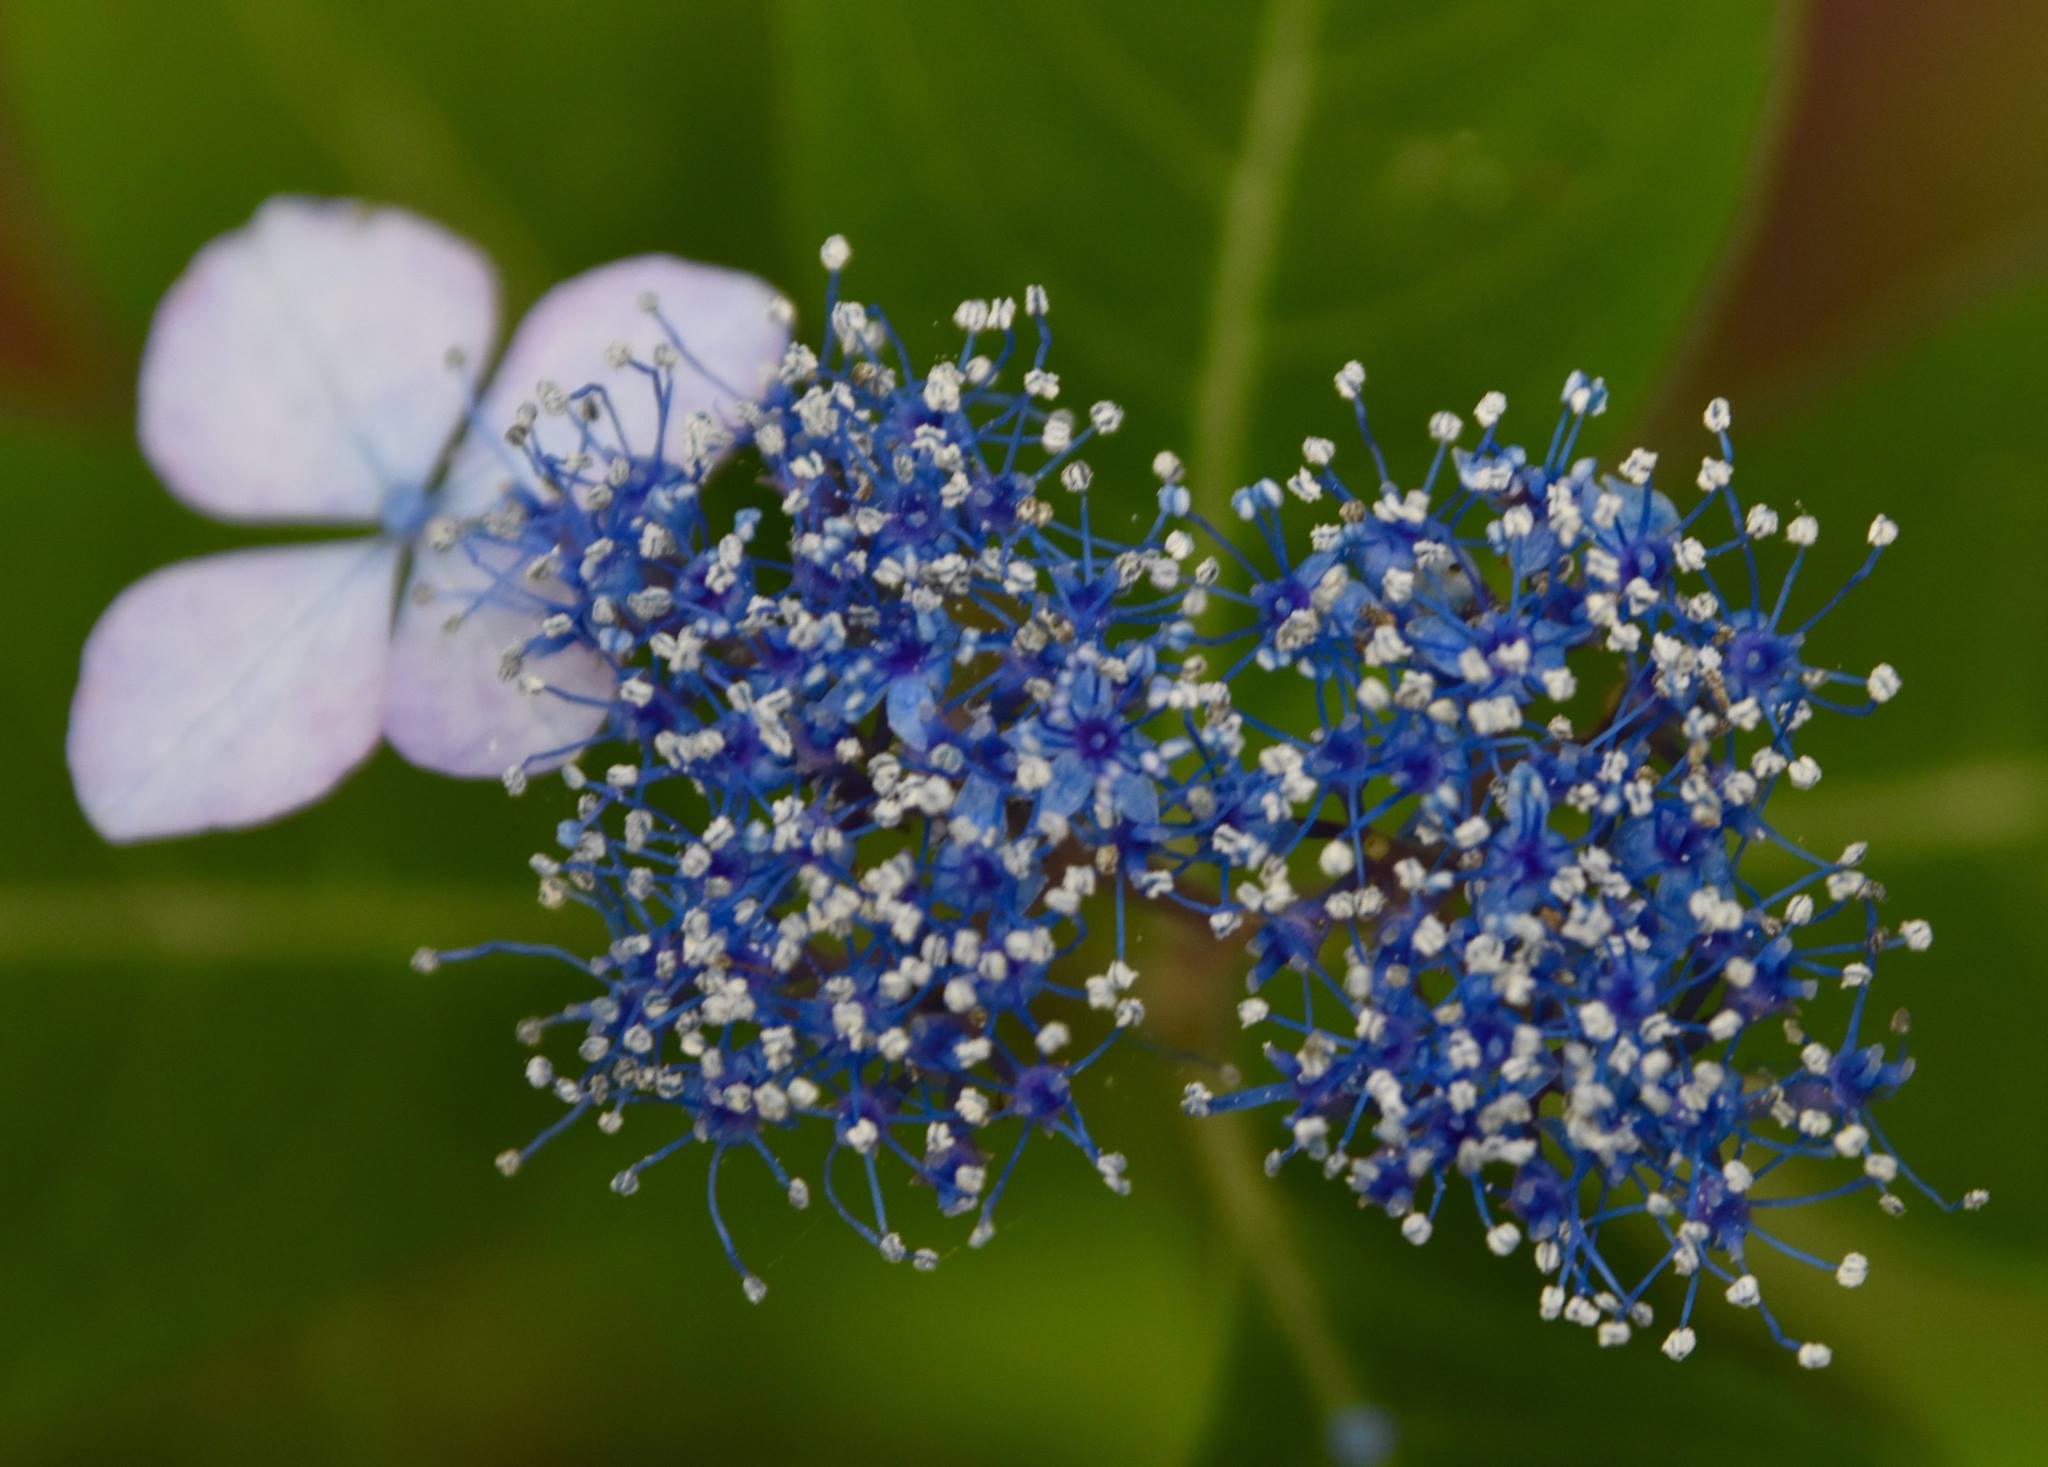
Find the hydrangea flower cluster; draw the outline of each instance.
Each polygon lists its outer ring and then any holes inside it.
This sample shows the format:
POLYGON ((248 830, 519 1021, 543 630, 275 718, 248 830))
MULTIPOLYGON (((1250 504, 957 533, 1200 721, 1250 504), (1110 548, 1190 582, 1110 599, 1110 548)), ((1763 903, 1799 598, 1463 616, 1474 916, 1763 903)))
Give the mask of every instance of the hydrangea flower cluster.
POLYGON ((1895 1154, 1871 1108, 1911 1076, 1904 1011, 1873 1022, 1870 994, 1881 954, 1930 946, 1924 920, 1885 926, 1860 843, 1830 858, 1784 835, 1768 807, 1780 788, 1811 789, 1823 771, 1799 745, 1816 714, 1868 715, 1902 688, 1889 664, 1855 677, 1809 660, 1808 635, 1874 567, 1898 528, 1878 515, 1859 568, 1819 605, 1794 613, 1795 587, 1819 523, 1737 500, 1726 401, 1705 411, 1719 452, 1702 460, 1687 508, 1656 488, 1657 456, 1637 449, 1612 476, 1571 455, 1584 421, 1605 407, 1605 384, 1573 374, 1556 431, 1541 459, 1496 438, 1505 399, 1481 399, 1478 444, 1463 450, 1455 414, 1431 420, 1437 452, 1419 486, 1398 489, 1371 435, 1355 362, 1336 376, 1369 457, 1370 493, 1356 495, 1335 472, 1331 442, 1310 438, 1294 478, 1240 491, 1236 509, 1259 530, 1270 563, 1246 565, 1236 668, 1290 669, 1308 683, 1298 723, 1269 722, 1231 822, 1203 834, 1238 870, 1216 926, 1256 920, 1243 1025, 1273 1036, 1264 1048, 1278 1079, 1223 1095, 1190 1084, 1183 1104, 1193 1114, 1277 1106, 1290 1132, 1267 1169, 1302 1156, 1426 1243, 1447 1195, 1469 1194, 1496 1255, 1533 1241, 1542 1315, 1588 1326, 1610 1347, 1652 1322, 1651 1286, 1674 1275, 1683 1301, 1661 1348, 1676 1361, 1694 1349, 1693 1306, 1708 1281, 1813 1369, 1829 1363, 1828 1347, 1790 1338, 1764 1302, 1754 1263, 1760 1246, 1861 1285, 1865 1257, 1814 1258, 1773 1231, 1781 1210, 1865 1190, 1896 1215, 1900 1180, 1941 1201, 1895 1154), (1802 1010, 1825 989, 1848 990, 1846 1019, 1831 1041, 1808 1033, 1802 1010), (1335 513, 1294 557, 1280 522, 1288 497, 1335 513), (1623 1223, 1643 1223, 1649 1264, 1628 1274, 1612 1240, 1623 1223), (1778 540, 1792 551, 1782 572, 1764 568, 1778 540), (1821 1163, 1847 1164, 1848 1180, 1820 1181, 1821 1163))
MULTIPOLYGON (((594 651, 612 666, 617 691, 602 730, 545 760, 615 743, 627 756, 593 774, 568 764, 578 809, 558 830, 560 854, 536 858, 543 903, 581 902, 602 915, 614 940, 596 962, 558 954, 598 980, 595 995, 521 1031, 535 1045, 557 1024, 581 1031, 573 1067, 536 1054, 526 1073, 568 1107, 561 1123, 499 1164, 509 1173, 561 1127, 590 1114, 608 1131, 645 1105, 682 1112, 683 1132, 613 1179, 630 1194, 648 1166, 687 1144, 709 1148, 714 1217, 720 1160, 736 1149, 756 1156, 800 1208, 811 1196, 777 1148, 808 1121, 831 1134, 820 1177, 827 1202, 886 1258, 936 1266, 936 1250, 910 1247, 889 1219, 883 1169, 908 1173, 947 1214, 974 1213, 977 1246, 1033 1134, 1074 1145, 1115 1192, 1127 1191, 1124 1157, 1099 1146, 1083 1120, 1074 1084, 1143 1013, 1127 951, 1126 902, 1172 885, 1160 868, 1210 810, 1209 771, 1236 765, 1243 744, 1223 685, 1202 681, 1182 600, 1188 535, 1169 528, 1187 490, 1169 482, 1144 539, 1115 545, 1090 529, 1086 445, 1122 424, 1115 403, 1060 407, 1042 289, 1024 296, 1037 346, 1020 362, 1014 299, 963 303, 960 352, 918 374, 880 312, 836 297, 844 243, 832 241, 828 339, 791 347, 764 390, 732 383, 717 411, 671 412, 672 378, 697 366, 688 340, 650 296, 642 342, 617 341, 605 361, 644 380, 636 423, 607 388, 544 385, 506 435, 530 469, 482 521, 438 526, 437 544, 492 584, 479 604, 523 609, 539 635, 509 651, 503 672, 538 699, 567 697, 547 676, 555 654, 594 651), (705 490, 714 468, 742 449, 759 461, 762 504, 727 477, 705 490), (1100 971, 1071 978, 1095 920, 1100 971), (1072 525, 1053 514, 1055 496, 1077 506, 1072 525)), ((752 1299, 765 1293, 719 1220, 718 1231, 752 1299)))
POLYGON ((530 697, 582 707, 592 731, 507 770, 510 790, 562 759, 577 807, 536 867, 543 903, 587 905, 612 939, 598 958, 499 943, 450 955, 544 951, 593 978, 593 994, 520 1031, 536 1047, 558 1026, 579 1032, 573 1058, 536 1052, 526 1074, 566 1109, 505 1171, 582 1117, 617 1131, 630 1111, 660 1106, 659 1144, 612 1183, 631 1194, 650 1165, 692 1144, 708 1149, 712 1215, 750 1299, 764 1295, 717 1214, 721 1163, 750 1152, 800 1208, 811 1195, 784 1155, 807 1132, 820 1138, 825 1199, 887 1259, 938 1263, 890 1223, 885 1171, 908 1175, 981 1241, 1033 1134, 1063 1138, 1122 1192, 1126 1166, 1084 1124, 1074 1085, 1141 1016, 1125 914, 1139 897, 1248 942, 1243 1025, 1265 1031, 1276 1080, 1222 1093, 1190 1084, 1189 1113, 1274 1108, 1287 1130, 1268 1170, 1303 1156, 1425 1243, 1447 1194, 1468 1191, 1498 1255, 1533 1241, 1543 1309, 1618 1345, 1653 1318, 1648 1291, 1668 1274, 1684 1282, 1665 1354, 1686 1357, 1699 1290, 1708 1279, 1813 1368, 1830 1353, 1784 1334, 1751 1268, 1757 1244, 1861 1283, 1864 1258, 1816 1259, 1766 1227, 1771 1211, 1866 1189, 1898 1212, 1897 1180, 1928 1190, 1896 1157, 1871 1109, 1910 1075, 1901 1013, 1883 1037, 1866 1011, 1879 956, 1932 941, 1924 921, 1885 926, 1860 845, 1831 858, 1802 849, 1766 813, 1780 787, 1811 788, 1821 766, 1796 744, 1816 713, 1867 714, 1901 688, 1889 665, 1855 677, 1806 660, 1808 634, 1873 568, 1897 527, 1878 516, 1861 567, 1818 608, 1791 610, 1816 520, 1737 500, 1725 402, 1705 415, 1717 443, 1682 509, 1639 449, 1613 475, 1572 454, 1606 387, 1575 373, 1542 457, 1497 439, 1505 399, 1487 394, 1469 450, 1457 416, 1437 414, 1428 473, 1402 489, 1369 430, 1358 363, 1337 373, 1368 462, 1363 493, 1339 477, 1332 440, 1309 438, 1297 474, 1237 492, 1244 547, 1196 514, 1177 459, 1162 452, 1143 535, 1116 539, 1092 523, 1088 442, 1121 427, 1117 406, 1060 407, 1041 290, 1024 296, 1036 349, 1019 351, 1014 300, 964 302, 960 350, 920 372, 880 311, 839 297, 846 244, 831 240, 825 338, 790 347, 765 383, 720 380, 656 296, 585 387, 543 382, 505 434, 521 466, 489 513, 428 527, 478 611, 524 624, 500 671, 530 697), (1801 1010, 1826 987, 1850 991, 1836 1042, 1810 1037, 1801 1010), (1653 1261, 1630 1278, 1610 1242, 1622 1220, 1641 1220, 1653 1261), (596 695, 549 676, 562 655, 607 666, 596 695), (680 375, 714 382, 710 407, 678 401, 680 375), (1295 536, 1289 499, 1328 517, 1295 536), (1811 1180, 1824 1161, 1850 1165, 1847 1182, 1811 1180))

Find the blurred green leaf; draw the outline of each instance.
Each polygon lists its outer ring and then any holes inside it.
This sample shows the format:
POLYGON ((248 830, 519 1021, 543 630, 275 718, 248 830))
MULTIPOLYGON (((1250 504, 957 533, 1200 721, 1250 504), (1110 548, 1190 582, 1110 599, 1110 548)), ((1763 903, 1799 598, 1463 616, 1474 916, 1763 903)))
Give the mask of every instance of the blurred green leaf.
MULTIPOLYGON (((792 1460, 1043 1461, 1049 1454, 1135 1461, 1184 1453, 1202 1412, 1184 1387, 1211 1370, 1229 1316, 1212 1295, 1200 1204, 1166 1167, 1176 1116, 1155 1073, 1102 1099, 1097 1122, 1162 1161, 1132 1200, 1112 1198, 1084 1162, 1049 1150, 1022 1169, 1032 1205, 981 1255, 954 1248, 932 1277, 884 1264, 828 1217, 792 1214, 771 1182, 735 1163, 722 1188, 729 1214, 774 1292, 760 1310, 744 1304, 705 1217, 701 1165, 665 1167, 631 1204, 608 1195, 602 1179, 649 1146, 649 1135, 567 1137, 511 1184, 494 1174, 489 1157, 556 1109, 520 1085, 512 1019, 560 1001, 561 979, 542 965, 498 962, 421 977, 306 951, 288 962, 156 962, 116 970, 34 962, 9 973, 18 1001, 0 1062, 26 1092, 71 1098, 0 1137, 0 1171, 36 1185, 0 1222, 0 1255, 37 1264, 11 1273, 11 1330, 0 1352, 0 1455, 10 1461, 244 1454, 275 1461, 593 1460, 638 1453, 648 1438, 753 1456, 778 1439, 792 1460), (422 1414, 378 1416, 359 1407, 396 1401, 422 1414), (257 1413, 221 1410, 233 1395, 256 1397, 257 1413), (58 1041, 90 1033, 89 1051, 58 1041)), ((921 1211, 905 1223, 936 1243, 938 1227, 921 1211)))
POLYGON ((126 321, 139 328, 164 287, 205 239, 242 221, 267 194, 283 191, 349 193, 409 206, 471 235, 508 270, 509 304, 517 308, 560 275, 618 256, 657 248, 760 268, 775 202, 749 141, 773 110, 775 86, 758 9, 744 4, 653 6, 630 0, 580 0, 571 10, 540 0, 498 0, 487 11, 385 0, 164 0, 140 6, 117 0, 25 0, 0 14, 0 61, 32 168, 62 231, 82 253, 126 321))
POLYGON ((1882 358, 1841 365, 1822 396, 1740 438, 1738 468, 1748 494, 1817 513, 1823 534, 1802 577, 1806 602, 1815 604, 1863 554, 1862 531, 1873 513, 1889 512, 1904 528, 1873 580, 1809 639, 1821 661, 1860 672, 1881 659, 1897 665, 1906 689, 1867 726, 1834 729, 1814 746, 1827 776, 1811 795, 1785 800, 1781 819, 1789 835, 1835 848, 1853 838, 1872 840, 1871 867, 1886 883, 1899 913, 1931 918, 1938 938, 1932 953, 1895 966, 1894 1001, 1911 1004, 1921 1074, 1896 1104, 1896 1141, 1953 1191, 1986 1184, 2002 1202, 1981 1216, 1938 1227, 2031 1246, 2031 1215, 2048 1197, 2039 1169, 2014 1165, 2011 1136, 2048 1125, 2048 1108, 2031 1061, 2041 1004, 2028 968, 2033 916, 2048 885, 2048 808, 2040 750, 2048 713, 2048 673, 2031 650, 2031 634, 2048 624, 2048 585, 2022 562, 2048 533, 2048 515, 2028 446, 2009 431, 2034 411, 2037 345, 2048 325, 2048 285, 2037 284, 1989 302, 1882 358))
MULTIPOLYGON (((1873 514, 1886 512, 1903 526, 1901 537, 1869 585, 1811 637, 1829 663, 1860 671, 1880 660, 1892 661, 1905 679, 1905 692, 1882 712, 1879 738, 1834 738, 1839 754, 1819 756, 1829 770, 1901 772, 1991 755, 2038 751, 2048 719, 2048 665, 2030 653, 2033 637, 2048 624, 2048 579, 2018 568, 2015 548, 2048 541, 2048 498, 2040 493, 2038 455, 2013 425, 2029 421, 2039 396, 2038 344, 2048 326, 2048 284, 2038 281, 1990 300, 1883 354, 1836 361, 1797 408, 1748 430, 1735 403, 1739 485, 1746 496, 1802 506, 1819 517, 1823 531, 1793 604, 1815 607, 1865 554, 1864 532, 1873 514)), ((1998 802, 1997 783, 1981 793, 1998 802)))
POLYGON ((859 250, 849 289, 888 304, 908 329, 944 318, 960 296, 1049 285, 1063 378, 1077 397, 1112 396, 1133 410, 1121 461, 1137 477, 1158 445, 1177 447, 1209 502, 1248 477, 1291 473, 1300 436, 1332 427, 1331 373, 1353 355, 1373 370, 1372 409, 1398 465, 1419 463, 1427 413, 1505 388, 1526 432, 1547 431, 1558 385, 1574 366, 1607 373, 1626 403, 1646 392, 1730 232, 1749 177, 1773 52, 1772 8, 1763 2, 1672 9, 1649 28, 1630 4, 1464 0, 1424 8, 1331 5, 1305 0, 1195 12, 1147 5, 861 6, 783 0, 775 13, 785 82, 778 124, 791 252, 843 230, 859 250))
MULTIPOLYGON (((1489 1254, 1467 1210, 1445 1208, 1445 1227, 1418 1253, 1383 1216, 1359 1213, 1338 1185, 1298 1177, 1286 1190, 1302 1223, 1307 1251, 1349 1348, 1398 1436, 1396 1463, 1509 1463, 1539 1467, 1646 1460, 1711 1467, 1731 1461, 1837 1462, 1898 1467, 1938 1460, 1913 1415, 1856 1369, 1807 1374, 1767 1340, 1757 1320, 1720 1306, 1703 1309, 1698 1353, 1677 1367, 1656 1351, 1666 1324, 1641 1331, 1625 1349, 1600 1350, 1588 1330, 1537 1318, 1536 1296, 1542 1281, 1523 1256, 1504 1261, 1489 1254)), ((1233 1338, 1198 1467, 1269 1461, 1317 1464, 1322 1421, 1307 1399, 1282 1339, 1255 1309, 1249 1327, 1233 1338)), ((1802 1308, 1852 1313, 1870 1301, 1838 1298, 1802 1308)))

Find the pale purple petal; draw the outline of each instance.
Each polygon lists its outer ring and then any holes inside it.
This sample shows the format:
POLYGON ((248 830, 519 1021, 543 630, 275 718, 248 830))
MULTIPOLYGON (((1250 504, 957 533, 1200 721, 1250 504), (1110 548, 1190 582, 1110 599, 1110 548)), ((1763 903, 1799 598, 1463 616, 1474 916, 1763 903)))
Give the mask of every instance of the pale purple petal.
POLYGON ((615 681, 610 665, 588 649, 574 648, 528 660, 519 673, 541 679, 548 687, 541 692, 523 692, 518 677, 504 677, 506 653, 522 648, 538 633, 542 609, 530 599, 548 595, 549 583, 492 592, 494 577, 459 550, 423 553, 399 611, 391 645, 384 714, 385 731, 394 748, 416 766, 462 777, 496 777, 516 765, 549 766, 560 758, 538 758, 586 741, 603 726, 615 681))
POLYGON ((420 491, 461 425, 469 389, 496 336, 496 284, 490 263, 467 242, 409 213, 346 201, 283 197, 264 203, 249 224, 206 245, 163 299, 155 315, 140 374, 138 431, 145 454, 172 491, 194 507, 231 521, 373 522, 392 490, 420 491), (466 373, 449 366, 451 348, 465 355, 466 373))
POLYGON ((475 415, 478 428, 459 447, 437 510, 466 517, 487 510, 509 479, 525 473, 525 462, 508 449, 502 437, 521 403, 534 399, 540 382, 552 382, 569 392, 592 383, 604 386, 632 453, 651 458, 663 442, 675 452, 678 420, 698 411, 721 416, 737 401, 758 397, 766 374, 779 362, 790 334, 777 291, 753 275, 663 255, 647 255, 602 265, 555 286, 535 304, 516 330, 475 415), (665 427, 648 376, 633 367, 607 366, 606 347, 623 341, 642 364, 669 338, 662 323, 673 328, 683 350, 665 427), (659 306, 659 321, 641 307, 650 294, 659 306))
POLYGON ((172 564, 131 585, 116 598, 87 638, 66 748, 78 799, 93 827, 110 840, 125 841, 258 824, 322 797, 377 744, 397 551, 386 542, 363 540, 240 551, 172 564))

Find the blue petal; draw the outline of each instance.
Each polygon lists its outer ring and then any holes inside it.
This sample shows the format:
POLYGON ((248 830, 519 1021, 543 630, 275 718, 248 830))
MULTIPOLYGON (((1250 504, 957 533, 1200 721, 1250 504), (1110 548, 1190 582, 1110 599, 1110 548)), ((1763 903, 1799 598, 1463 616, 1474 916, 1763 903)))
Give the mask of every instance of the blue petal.
POLYGON ((1530 840, 1544 829, 1550 809, 1550 802, 1545 782, 1531 764, 1526 762, 1516 766, 1510 775, 1505 806, 1510 823, 1518 839, 1530 840))
POLYGON ((964 820, 977 827, 993 829, 1000 825, 1001 805, 997 786, 985 776, 977 773, 969 776, 963 785, 951 808, 950 817, 956 820, 964 820))
POLYGON ((1118 812, 1124 819, 1140 824, 1156 824, 1159 819, 1159 803, 1156 787, 1150 779, 1140 774, 1126 773, 1117 778, 1113 787, 1115 806, 1118 812))
POLYGON ((1063 816, 1070 816, 1088 800, 1093 784, 1093 778, 1081 760, 1073 753, 1062 753, 1052 761, 1052 778, 1041 797, 1042 809, 1063 816))
POLYGON ((888 686, 886 701, 886 718, 891 731, 909 747, 922 751, 928 744, 928 724, 937 713, 927 679, 922 675, 894 678, 888 686))

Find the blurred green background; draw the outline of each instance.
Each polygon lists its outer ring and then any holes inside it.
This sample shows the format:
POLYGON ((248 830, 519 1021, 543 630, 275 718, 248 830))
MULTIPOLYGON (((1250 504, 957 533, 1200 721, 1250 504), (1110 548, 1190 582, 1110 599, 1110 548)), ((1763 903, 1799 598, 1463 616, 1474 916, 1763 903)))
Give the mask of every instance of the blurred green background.
MULTIPOLYGON (((0 11, 0 417, 11 607, 0 722, 15 787, 1 856, 0 1461, 1313 1463, 1332 1400, 1368 1398, 1397 1423, 1401 1462, 2037 1463, 2048 1459, 2048 1311, 2038 919, 2048 887, 2043 471, 2024 430, 2048 392, 2048 19, 2035 1, 1439 0, 1439 4, 1040 0, 1026 5, 228 0, 15 0, 0 11), (509 318, 561 274, 657 248, 751 268, 814 300, 817 241, 837 229, 856 243, 853 285, 930 346, 959 297, 1049 285, 1065 381, 1131 409, 1105 488, 1172 444, 1208 491, 1292 466, 1299 437, 1340 426, 1328 373, 1360 355, 1382 435, 1417 464, 1426 414, 1504 388, 1522 434, 1546 433, 1558 380, 1583 365, 1616 389, 1593 447, 1700 453, 1699 405, 1731 396, 1746 492, 1819 514, 1826 576, 1881 508, 1907 529, 1877 584, 1827 630, 1824 658, 1899 666, 1907 691, 1876 723, 1830 729, 1795 831, 1822 845, 1864 835, 1901 914, 1931 918, 1938 944, 1892 980, 1915 1014, 1920 1076, 1887 1114, 1901 1148, 1944 1185, 1993 1189, 1984 1214, 1886 1219, 1864 1200, 1807 1215, 1800 1242, 1874 1258, 1860 1294, 1785 1270, 1769 1283, 1795 1330, 1835 1345, 1832 1371, 1799 1372, 1748 1317, 1712 1308, 1685 1367, 1538 1322, 1527 1260, 1495 1261, 1463 1221, 1419 1253, 1319 1183, 1258 1179, 1253 1136, 1193 1137, 1174 1060, 1136 1053, 1095 1103, 1096 1133, 1132 1155, 1137 1193, 1122 1202, 1048 1151, 1024 1172, 998 1244, 920 1277, 884 1265, 836 1225, 735 1185, 731 1213, 774 1293, 749 1308, 717 1252, 689 1157, 622 1203, 603 1184, 636 1144, 579 1132, 508 1185, 488 1162, 550 1115, 519 1079, 513 1021, 570 997, 553 973, 508 962, 413 975, 414 946, 567 930, 532 907, 522 859, 552 828, 554 790, 517 803, 378 759, 325 806, 258 833, 115 851, 99 845, 73 806, 61 744, 79 644, 117 589, 167 559, 278 537, 200 521, 157 488, 131 442, 133 369, 153 302, 195 249, 279 189, 354 194, 409 205, 478 239, 502 265, 509 318)), ((1146 975, 1167 1015, 1227 1004, 1237 979, 1230 963, 1146 975)))

